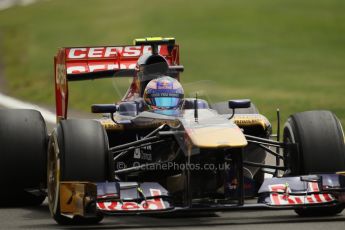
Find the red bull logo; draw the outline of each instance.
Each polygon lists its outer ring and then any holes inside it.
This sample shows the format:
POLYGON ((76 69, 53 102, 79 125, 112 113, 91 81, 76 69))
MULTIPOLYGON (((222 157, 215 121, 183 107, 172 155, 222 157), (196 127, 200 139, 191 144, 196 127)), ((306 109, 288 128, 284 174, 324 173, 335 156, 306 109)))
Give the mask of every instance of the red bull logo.
POLYGON ((173 89, 173 83, 169 81, 165 80, 163 81, 161 81, 157 82, 157 89, 173 89))

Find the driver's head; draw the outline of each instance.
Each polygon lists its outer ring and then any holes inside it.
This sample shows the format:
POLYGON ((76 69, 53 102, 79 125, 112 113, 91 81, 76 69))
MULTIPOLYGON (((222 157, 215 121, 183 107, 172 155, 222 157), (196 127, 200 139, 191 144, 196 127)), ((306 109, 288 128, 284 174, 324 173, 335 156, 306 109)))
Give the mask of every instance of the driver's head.
POLYGON ((178 109, 181 105, 183 100, 184 95, 184 91, 180 83, 175 79, 171 77, 167 76, 163 76, 156 79, 151 80, 147 85, 145 89, 143 94, 144 100, 148 107, 152 110, 174 110, 178 109))

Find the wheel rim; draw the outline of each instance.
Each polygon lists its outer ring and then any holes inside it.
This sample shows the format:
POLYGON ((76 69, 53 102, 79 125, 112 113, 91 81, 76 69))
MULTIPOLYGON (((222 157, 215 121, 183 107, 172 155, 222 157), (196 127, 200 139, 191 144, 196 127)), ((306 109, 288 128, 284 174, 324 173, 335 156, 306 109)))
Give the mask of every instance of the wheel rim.
POLYGON ((59 193, 60 171, 60 166, 59 151, 58 144, 55 132, 53 132, 49 142, 48 153, 48 159, 47 176, 48 198, 49 208, 52 215, 54 215, 57 213, 59 193))

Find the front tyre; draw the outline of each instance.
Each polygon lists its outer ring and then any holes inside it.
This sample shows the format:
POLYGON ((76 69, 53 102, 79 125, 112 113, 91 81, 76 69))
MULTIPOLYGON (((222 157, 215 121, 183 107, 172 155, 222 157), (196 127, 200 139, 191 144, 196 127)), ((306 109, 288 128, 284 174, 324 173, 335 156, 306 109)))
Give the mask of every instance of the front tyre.
MULTIPOLYGON (((338 171, 345 171, 345 153, 344 136, 341 124, 336 116, 332 113, 328 111, 306 111, 308 112, 297 113, 289 117, 284 128, 283 138, 285 143, 298 143, 298 151, 284 149, 285 160, 286 159, 285 163, 290 169, 287 175, 304 175, 313 174, 334 173, 338 171)), ((296 209, 296 213, 301 216, 324 216, 335 215, 341 212, 344 208, 343 206, 337 205, 333 207, 319 208, 310 208, 312 207, 296 209)))
POLYGON ((57 128, 52 134, 49 142, 48 151, 48 201, 51 214, 57 223, 64 225, 96 224, 102 220, 103 216, 97 213, 95 217, 88 217, 74 216, 73 218, 67 217, 61 214, 59 201, 60 181, 78 181, 101 182, 106 180, 108 149, 108 140, 105 131, 99 122, 91 120, 65 120, 60 122, 57 128))

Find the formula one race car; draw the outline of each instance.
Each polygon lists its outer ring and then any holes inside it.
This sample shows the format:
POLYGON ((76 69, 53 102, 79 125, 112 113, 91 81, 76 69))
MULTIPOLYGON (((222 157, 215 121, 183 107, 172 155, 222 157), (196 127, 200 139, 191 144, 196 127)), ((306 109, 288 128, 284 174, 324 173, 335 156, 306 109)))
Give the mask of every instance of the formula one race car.
POLYGON ((278 118, 277 138, 273 138, 271 124, 248 99, 234 100, 210 104, 205 100, 196 98, 185 98, 183 89, 179 81, 183 68, 180 64, 178 46, 173 38, 137 38, 134 45, 125 46, 61 48, 55 58, 55 83, 57 126, 49 136, 44 119, 38 111, 0 109, 1 185, 0 200, 1 204, 40 205, 47 195, 52 217, 60 224, 98 223, 104 215, 131 214, 166 214, 178 212, 209 212, 254 209, 293 209, 301 216, 332 215, 340 213, 345 207, 345 154, 344 135, 341 124, 335 115, 328 111, 312 111, 297 113, 289 117, 285 124, 282 141, 279 136, 280 123, 278 118), (91 106, 92 113, 104 114, 100 119, 67 119, 68 95, 68 81, 131 76, 133 80, 126 94, 120 102, 115 104, 96 104, 91 106), (266 155, 273 155, 276 164, 265 164, 266 155), (247 198, 257 198, 257 204, 246 204, 247 198), (271 174, 271 178, 263 176, 271 174))

